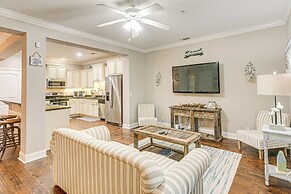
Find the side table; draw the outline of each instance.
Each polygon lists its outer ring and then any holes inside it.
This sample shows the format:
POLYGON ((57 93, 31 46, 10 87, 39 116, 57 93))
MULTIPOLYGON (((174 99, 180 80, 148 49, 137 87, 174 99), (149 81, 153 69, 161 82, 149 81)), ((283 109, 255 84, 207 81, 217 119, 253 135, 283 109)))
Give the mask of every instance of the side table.
POLYGON ((291 128, 285 128, 287 129, 283 131, 279 130, 274 130, 270 129, 268 125, 264 125, 262 131, 263 131, 264 145, 264 154, 265 174, 265 185, 268 186, 269 186, 269 176, 271 176, 284 180, 291 182, 291 175, 289 176, 285 173, 277 171, 276 166, 272 165, 269 164, 268 157, 268 142, 269 140, 274 141, 285 142, 291 144, 291 128))

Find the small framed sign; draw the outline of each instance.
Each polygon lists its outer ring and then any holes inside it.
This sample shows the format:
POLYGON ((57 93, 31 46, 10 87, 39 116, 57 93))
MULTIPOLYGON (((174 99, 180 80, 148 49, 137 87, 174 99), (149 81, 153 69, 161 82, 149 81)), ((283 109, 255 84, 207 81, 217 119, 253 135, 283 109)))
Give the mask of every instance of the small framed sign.
POLYGON ((37 52, 36 52, 31 56, 29 58, 29 65, 33 66, 37 66, 42 67, 43 65, 43 60, 39 53, 37 52))

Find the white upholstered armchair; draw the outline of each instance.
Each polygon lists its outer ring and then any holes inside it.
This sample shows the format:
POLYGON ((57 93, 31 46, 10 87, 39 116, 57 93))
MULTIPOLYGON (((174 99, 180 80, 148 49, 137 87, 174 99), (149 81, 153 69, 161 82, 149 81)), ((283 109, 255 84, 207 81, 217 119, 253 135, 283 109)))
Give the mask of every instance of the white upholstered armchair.
MULTIPOLYGON (((258 113, 256 121, 256 130, 239 130, 237 131, 238 149, 241 150, 241 144, 242 142, 251 146, 259 150, 259 159, 262 160, 263 158, 263 151, 264 147, 263 138, 262 126, 271 123, 271 118, 268 111, 263 110, 258 113)), ((269 141, 268 144, 269 149, 280 148, 284 148, 284 152, 286 156, 287 154, 287 150, 288 144, 283 143, 274 141, 269 141)), ((286 113, 282 113, 282 123, 287 127, 291 126, 290 125, 290 115, 286 113)))
POLYGON ((139 104, 138 107, 138 120, 139 126, 156 125, 158 124, 158 120, 155 116, 155 108, 154 104, 139 104))

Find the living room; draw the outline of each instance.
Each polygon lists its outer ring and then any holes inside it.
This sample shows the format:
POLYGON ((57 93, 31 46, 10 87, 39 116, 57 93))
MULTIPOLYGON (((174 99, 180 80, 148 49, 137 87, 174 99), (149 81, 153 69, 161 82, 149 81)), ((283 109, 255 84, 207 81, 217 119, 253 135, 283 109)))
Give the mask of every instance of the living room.
MULTIPOLYGON (((229 193, 260 193, 275 192, 288 193, 291 189, 290 182, 271 177, 269 187, 265 186, 264 169, 264 160, 259 160, 258 150, 243 143, 241 152, 237 147, 237 130, 256 129, 257 114, 262 110, 268 110, 273 107, 275 97, 257 94, 258 75, 275 73, 284 74, 289 71, 286 67, 285 61, 288 41, 291 36, 291 22, 289 1, 276 2, 271 0, 267 2, 257 0, 254 4, 250 1, 243 4, 242 10, 253 8, 245 17, 240 18, 227 8, 217 5, 217 9, 223 10, 226 14, 225 21, 216 21, 212 23, 212 29, 208 31, 193 31, 191 36, 185 33, 181 34, 174 30, 178 28, 170 24, 171 16, 163 21, 164 15, 152 15, 152 19, 166 23, 172 28, 168 32, 161 29, 146 29, 133 39, 128 31, 120 31, 121 26, 101 28, 94 27, 99 23, 106 22, 106 14, 94 22, 93 28, 100 33, 95 35, 78 29, 83 27, 66 23, 66 18, 74 16, 70 12, 58 23, 56 18, 61 16, 60 11, 65 15, 64 10, 72 11, 73 7, 78 8, 80 12, 99 3, 108 3, 104 1, 96 2, 77 3, 66 8, 64 4, 54 5, 60 9, 51 7, 47 9, 37 3, 36 7, 24 9, 6 2, 0 3, 1 9, 0 13, 1 29, 9 29, 23 32, 26 36, 24 57, 27 61, 36 50, 45 61, 45 46, 47 38, 88 46, 126 55, 130 63, 124 66, 123 128, 105 124, 110 131, 111 139, 127 144, 134 144, 133 131, 138 125, 138 105, 147 103, 155 105, 155 112, 160 126, 171 127, 171 111, 170 106, 182 104, 196 103, 207 104, 213 100, 221 109, 221 123, 223 140, 219 142, 207 140, 202 140, 202 146, 214 147, 241 155, 236 169, 232 172, 234 177, 227 181, 229 193), (213 62, 219 62, 220 92, 215 94, 209 94, 173 93, 172 67, 213 62), (251 64, 255 67, 254 80, 249 80, 245 74, 246 67, 251 64), (185 50, 198 51, 201 47, 204 55, 195 55, 185 59, 185 50), (166 41, 167 32, 176 33, 177 39, 170 42, 166 41), (36 10, 41 7, 44 14, 39 19, 31 9, 36 10), (125 41, 120 42, 114 37, 119 32, 125 41), (56 11, 55 18, 44 15, 51 11, 56 11), (101 34, 107 33, 113 37, 99 38, 101 34), (161 44, 152 47, 153 43, 158 43, 160 38, 161 44), (35 47, 36 42, 40 42, 40 48, 35 47), (112 29, 120 29, 112 33, 112 29), (132 39, 128 42, 128 34, 132 39), (177 40, 183 37, 187 40, 177 40), (229 20, 232 15, 235 19, 229 20)), ((43 96, 44 92, 45 69, 41 67, 32 67, 27 65, 24 69, 27 78, 24 82, 22 120, 21 128, 22 142, 20 150, 23 164, 17 160, 17 155, 12 148, 7 150, 0 165, 1 175, 6 182, 10 178, 9 184, 11 191, 27 193, 36 192, 51 192, 55 183, 53 179, 52 154, 44 152, 43 136, 44 132, 38 129, 44 128, 45 117, 43 96), (16 171, 11 168, 14 164, 21 173, 23 177, 13 176, 16 171), (17 189, 17 185, 14 179, 21 179, 21 186, 26 189, 17 189), (34 179, 31 185, 27 179, 34 179), (25 168, 30 169, 32 173, 27 172, 25 168), (5 168, 11 170, 4 172, 5 168)), ((183 6, 176 9, 186 16, 178 16, 184 19, 191 12, 195 12, 194 6, 202 2, 196 1, 196 4, 181 3, 183 6), (192 8, 187 11, 187 6, 192 8)), ((290 113, 290 97, 278 95, 277 100, 284 106, 283 113, 290 113)), ((84 129, 105 123, 100 121, 92 124, 77 123, 73 120, 71 127, 77 129, 84 129)), ((155 3, 159 3, 167 12, 168 4, 161 1, 148 1, 138 5, 138 9, 143 9, 155 3)), ((278 149, 270 151, 270 162, 275 165, 278 149)), ((123 10, 130 4, 118 5, 111 2, 110 6, 123 10)), ((1 192, 8 193, 8 188, 4 181, 0 181, 2 188, 1 192)), ((203 133, 213 133, 213 129, 203 129, 203 133)), ((232 4, 234 10, 239 10, 239 6, 234 6, 237 2, 232 4)), ((208 0, 202 7, 208 5, 212 3, 208 0)), ((214 20, 215 13, 207 19, 214 20)), ((18 5, 23 5, 21 1, 17 1, 18 5)), ((287 163, 290 168, 290 156, 287 163)), ((186 21, 182 26, 189 26, 186 21)), ((223 5, 231 6, 225 1, 223 5)), ((102 14, 106 11, 98 9, 102 14)), ((208 12, 215 11, 209 8, 208 12)), ((32 6, 32 2, 26 4, 32 6)), ((201 29, 206 25, 200 25, 201 29)))

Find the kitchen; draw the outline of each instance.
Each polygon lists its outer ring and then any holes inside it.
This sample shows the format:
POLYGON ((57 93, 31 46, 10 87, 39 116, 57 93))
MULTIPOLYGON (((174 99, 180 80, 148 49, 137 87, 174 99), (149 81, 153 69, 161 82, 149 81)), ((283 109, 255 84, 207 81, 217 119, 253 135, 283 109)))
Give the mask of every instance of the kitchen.
MULTIPOLYGON (((45 124, 45 146, 48 150, 52 131, 57 128, 69 127, 72 120, 76 122, 93 122, 101 120, 122 126, 122 85, 123 63, 126 58, 119 54, 59 41, 51 39, 47 39, 46 48, 46 81, 44 98, 46 123, 45 124), (119 93, 114 97, 110 97, 117 85, 113 85, 106 87, 114 77, 119 77, 119 93), (107 102, 107 112, 105 109, 107 102), (112 109, 118 106, 116 110, 112 109), (117 112, 115 115, 111 112, 117 112)), ((21 117, 21 68, 22 66, 21 43, 17 52, 12 54, 1 61, 0 66, 0 76, 3 86, 0 92, 0 110, 1 114, 16 113, 21 117), (11 71, 16 72, 17 76, 11 76, 11 72, 6 73, 8 66, 11 71)))

